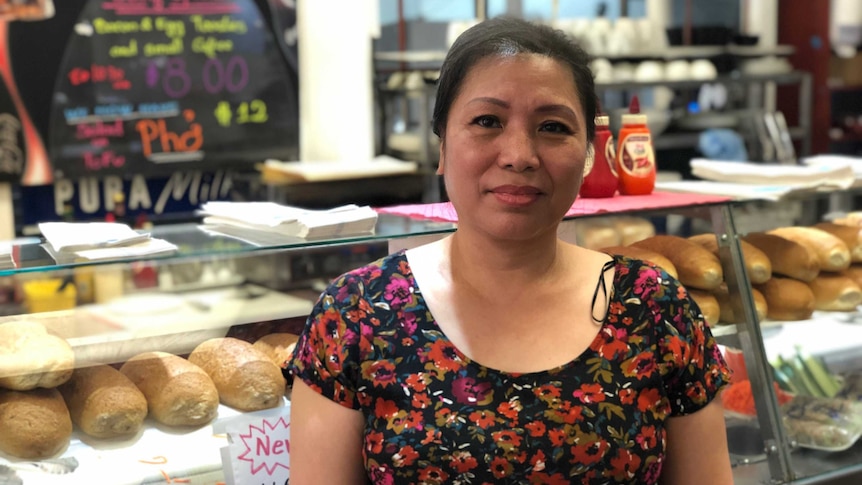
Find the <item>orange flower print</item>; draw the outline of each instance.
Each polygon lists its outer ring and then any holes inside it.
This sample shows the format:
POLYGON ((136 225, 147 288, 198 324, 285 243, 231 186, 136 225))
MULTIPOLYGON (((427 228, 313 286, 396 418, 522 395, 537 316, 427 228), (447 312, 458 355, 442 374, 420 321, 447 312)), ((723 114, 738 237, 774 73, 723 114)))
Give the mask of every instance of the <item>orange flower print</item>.
POLYGON ((549 475, 546 473, 538 471, 534 471, 528 475, 529 484, 540 485, 570 485, 571 482, 566 478, 558 474, 553 475, 549 475))
POLYGON ((621 365, 623 372, 626 377, 635 377, 638 379, 649 377, 657 368, 655 360, 655 356, 653 352, 641 352, 641 353, 623 362, 621 365))
POLYGON ((519 401, 508 401, 500 404, 497 409, 497 412, 510 420, 517 420, 519 413, 523 408, 519 401))
POLYGON ((546 425, 541 421, 531 421, 523 427, 528 430, 531 437, 543 437, 546 431, 546 425))
POLYGON ((346 312, 347 319, 354 323, 359 322, 367 316, 366 312, 358 309, 353 309, 346 312))
POLYGON ((551 442, 553 446, 557 447, 562 446, 567 435, 566 431, 557 427, 556 429, 549 430, 548 435, 551 442))
POLYGON ((696 381, 686 389, 686 396, 693 401, 692 402, 696 404, 700 404, 706 402, 707 398, 706 391, 701 382, 696 381))
POLYGON ((395 365, 391 361, 385 360, 376 360, 362 363, 362 377, 373 382, 373 387, 385 387, 390 385, 396 383, 397 379, 395 373, 395 365))
POLYGON ((620 449, 617 454, 610 460, 612 475, 616 481, 628 481, 632 479, 640 466, 641 462, 641 458, 637 455, 632 454, 628 449, 620 449))
POLYGON ((450 464, 459 474, 463 474, 469 472, 478 466, 477 460, 467 451, 457 451, 452 454, 452 459, 450 464))
POLYGON ((439 439, 441 434, 439 430, 428 429, 426 432, 426 436, 419 442, 423 445, 427 445, 435 442, 439 442, 439 439))
POLYGON ((392 401, 388 400, 378 397, 375 404, 375 408, 374 413, 376 417, 381 418, 387 418, 395 414, 399 411, 398 406, 392 401))
POLYGON ((584 384, 578 389, 573 392, 573 397, 580 400, 582 403, 587 404, 605 401, 605 397, 601 384, 584 384))
POLYGON ((542 401, 546 403, 550 403, 555 399, 559 398, 561 394, 561 390, 559 386, 548 384, 546 384, 533 389, 533 393, 542 401))
POLYGON ((512 430, 505 430, 491 433, 492 438, 496 443, 498 447, 508 451, 512 451, 517 449, 521 445, 522 439, 518 434, 518 433, 512 430))
POLYGON ((430 381, 427 374, 422 373, 410 374, 405 381, 409 388, 416 392, 421 392, 426 391, 427 385, 430 381))
POLYGON ((397 468, 409 467, 413 465, 419 456, 419 452, 415 451, 413 447, 408 445, 409 446, 405 446, 397 453, 392 456, 393 464, 397 468))
POLYGON ((438 467, 429 465, 419 470, 418 477, 420 485, 436 485, 446 483, 448 478, 448 474, 438 467))
POLYGON ((655 388, 649 388, 640 393, 637 400, 639 411, 644 412, 657 406, 661 398, 661 394, 659 390, 655 388))
POLYGON ((446 427, 450 426, 457 421, 458 416, 449 409, 447 408, 441 408, 436 414, 436 425, 439 427, 446 427))
POLYGON ((601 440, 595 435, 581 436, 579 442, 571 447, 571 452, 575 463, 587 466, 601 462, 607 452, 610 448, 610 444, 605 441, 601 440), (590 437, 594 439, 583 439, 590 437))
POLYGON ((636 438, 636 442, 640 445, 642 449, 647 450, 651 449, 657 446, 658 442, 656 434, 656 430, 654 426, 642 426, 640 433, 636 438))
POLYGON ((415 429, 419 430, 423 428, 424 421, 423 416, 421 412, 412 409, 409 413, 406 424, 407 428, 411 429, 415 429))
POLYGON ((406 337, 402 339, 401 344, 401 345, 405 347, 409 347, 413 345, 414 342, 412 338, 406 337))
MULTIPOLYGON (((554 422, 559 423, 573 424, 581 420, 583 408, 578 405, 573 405, 571 401, 558 402, 555 408, 545 411, 545 415, 554 422)), ((602 394, 600 400, 603 400, 605 396, 602 394)))
POLYGON ((473 411, 469 416, 469 421, 475 423, 478 427, 483 428, 487 428, 491 426, 495 423, 496 417, 493 411, 485 410, 473 411))
POLYGON ((620 390, 619 390, 618 394, 620 398, 621 403, 624 405, 629 405, 635 402, 635 398, 636 392, 630 388, 625 388, 620 390))
POLYGON ((366 450, 372 454, 376 454, 382 452, 383 448, 383 434, 380 432, 371 432, 366 435, 365 442, 366 450))
POLYGON ((413 394, 411 402, 412 407, 419 409, 423 409, 427 408, 430 404, 430 399, 426 393, 416 393, 418 394, 413 394))
POLYGON ((440 372, 455 372, 461 368, 461 363, 456 353, 454 348, 443 339, 437 339, 432 343, 428 352, 427 357, 440 372))
POLYGON ((493 476, 498 479, 502 479, 510 475, 513 471, 513 466, 510 461, 503 457, 497 456, 492 461, 490 466, 493 476))
POLYGON ((546 464, 546 456, 542 450, 538 450, 530 459, 530 463, 534 471, 540 472, 545 470, 546 464))
POLYGON ((610 306, 609 313, 612 314, 617 315, 621 315, 625 312, 626 308, 626 306, 622 303, 618 301, 613 301, 610 306))

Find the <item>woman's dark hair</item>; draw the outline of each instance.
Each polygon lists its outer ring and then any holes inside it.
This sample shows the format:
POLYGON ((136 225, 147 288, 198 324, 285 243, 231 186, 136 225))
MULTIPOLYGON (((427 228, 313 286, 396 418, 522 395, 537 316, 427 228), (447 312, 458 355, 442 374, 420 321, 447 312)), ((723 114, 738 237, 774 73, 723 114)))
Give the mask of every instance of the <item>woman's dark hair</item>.
POLYGON ((560 30, 519 19, 501 17, 484 21, 469 29, 459 36, 448 52, 442 67, 438 83, 432 122, 433 132, 442 138, 445 133, 449 111, 469 70, 485 57, 508 57, 519 54, 539 54, 556 60, 569 67, 573 75, 585 118, 587 141, 591 142, 594 135, 597 104, 593 75, 589 66, 591 58, 585 50, 560 30))

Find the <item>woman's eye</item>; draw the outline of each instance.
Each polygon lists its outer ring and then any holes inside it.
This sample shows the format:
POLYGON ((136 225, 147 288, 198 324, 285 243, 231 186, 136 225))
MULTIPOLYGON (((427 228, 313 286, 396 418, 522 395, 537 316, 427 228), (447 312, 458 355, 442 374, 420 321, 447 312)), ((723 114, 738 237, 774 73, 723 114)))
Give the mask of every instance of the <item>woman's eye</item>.
POLYGON ((541 127, 541 131, 544 131, 554 133, 569 134, 573 132, 565 125, 561 123, 557 122, 546 122, 541 127))
POLYGON ((472 123, 484 128, 495 128, 501 126, 499 121, 496 117, 489 115, 484 115, 476 117, 472 123))

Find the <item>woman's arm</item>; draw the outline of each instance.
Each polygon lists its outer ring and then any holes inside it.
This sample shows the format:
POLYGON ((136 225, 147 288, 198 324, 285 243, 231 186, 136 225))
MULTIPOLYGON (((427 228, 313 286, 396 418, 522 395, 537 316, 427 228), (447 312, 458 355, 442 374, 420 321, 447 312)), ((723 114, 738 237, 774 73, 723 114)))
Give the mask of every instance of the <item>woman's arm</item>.
POLYGON ((691 414, 668 418, 666 423, 667 435, 666 460, 662 468, 660 485, 685 485, 695 482, 701 485, 733 485, 733 480, 727 444, 726 431, 723 410, 719 400, 716 399, 707 406, 691 414))
POLYGON ((297 378, 293 386, 291 401, 290 432, 290 485, 315 485, 319 484, 344 485, 355 485, 368 483, 363 465, 362 452, 364 421, 360 411, 350 409, 334 402, 316 392, 297 378))

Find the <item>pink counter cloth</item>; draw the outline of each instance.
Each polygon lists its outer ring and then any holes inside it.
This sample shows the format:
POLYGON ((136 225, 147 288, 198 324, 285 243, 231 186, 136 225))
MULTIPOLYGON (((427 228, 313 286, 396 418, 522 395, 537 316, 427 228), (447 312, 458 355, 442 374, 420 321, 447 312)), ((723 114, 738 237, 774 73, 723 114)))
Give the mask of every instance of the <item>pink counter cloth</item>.
MULTIPOLYGON (((694 206, 729 201, 730 197, 722 196, 682 193, 654 192, 650 195, 636 196, 625 196, 619 195, 609 198, 578 198, 567 212, 566 217, 598 214, 627 212, 639 210, 652 210, 694 206)), ((450 202, 425 204, 412 204, 375 208, 378 213, 405 216, 416 219, 450 222, 457 222, 457 214, 450 202)))

